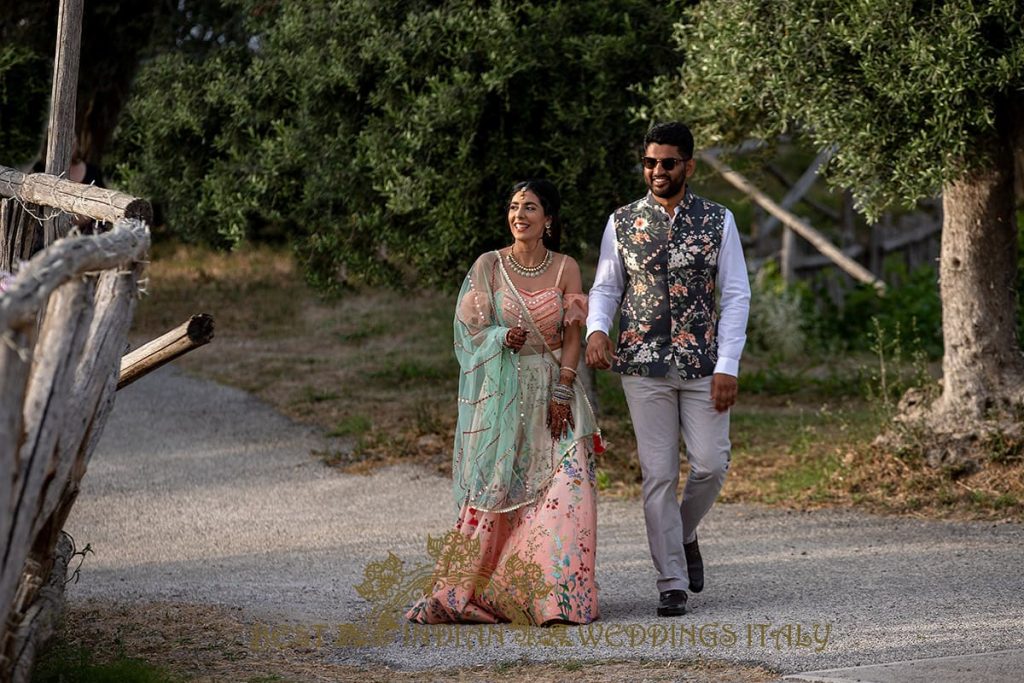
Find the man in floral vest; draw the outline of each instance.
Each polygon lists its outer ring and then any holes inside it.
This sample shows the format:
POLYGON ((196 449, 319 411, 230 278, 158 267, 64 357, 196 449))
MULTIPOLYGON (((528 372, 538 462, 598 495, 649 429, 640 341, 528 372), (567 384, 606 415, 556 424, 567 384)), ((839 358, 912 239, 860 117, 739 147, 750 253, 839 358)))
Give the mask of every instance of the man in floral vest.
POLYGON ((736 400, 738 366, 745 339, 750 293, 748 276, 735 220, 729 209, 693 194, 687 182, 695 170, 693 135, 682 122, 655 124, 644 138, 643 175, 649 190, 646 196, 613 212, 605 228, 594 285, 590 292, 586 359, 589 366, 620 372, 637 440, 647 534, 659 591, 658 616, 685 615, 688 589, 696 594, 704 588, 703 566, 697 539, 697 527, 721 491, 730 461, 729 410, 736 400), (681 504, 676 496, 680 470, 680 432, 685 442, 690 469, 681 504), (617 310, 620 314, 618 342, 614 350, 608 335, 617 310))

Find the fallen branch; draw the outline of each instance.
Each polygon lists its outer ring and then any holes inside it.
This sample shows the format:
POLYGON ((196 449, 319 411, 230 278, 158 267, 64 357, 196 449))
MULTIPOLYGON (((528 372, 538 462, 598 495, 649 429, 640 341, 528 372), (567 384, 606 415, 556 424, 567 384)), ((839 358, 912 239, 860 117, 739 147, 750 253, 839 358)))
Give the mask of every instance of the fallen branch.
POLYGON ((154 370, 192 350, 210 342, 214 334, 214 320, 209 314, 199 314, 193 316, 187 321, 170 331, 133 351, 122 358, 117 389, 121 389, 154 370))

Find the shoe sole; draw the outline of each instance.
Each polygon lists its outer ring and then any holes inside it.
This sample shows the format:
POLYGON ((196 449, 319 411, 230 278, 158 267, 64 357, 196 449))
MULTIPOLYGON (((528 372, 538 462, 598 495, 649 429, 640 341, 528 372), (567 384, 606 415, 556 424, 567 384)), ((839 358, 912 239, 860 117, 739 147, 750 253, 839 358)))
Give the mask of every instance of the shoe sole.
POLYGON ((657 615, 661 617, 681 616, 686 613, 686 609, 684 605, 683 607, 671 607, 663 608, 659 607, 657 610, 657 615))

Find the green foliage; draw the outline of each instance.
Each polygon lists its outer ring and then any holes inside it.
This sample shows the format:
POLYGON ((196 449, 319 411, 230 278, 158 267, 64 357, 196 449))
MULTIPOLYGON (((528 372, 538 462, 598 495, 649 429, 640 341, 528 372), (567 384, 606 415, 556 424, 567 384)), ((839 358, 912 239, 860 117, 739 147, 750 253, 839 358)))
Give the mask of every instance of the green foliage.
POLYGON ((735 0, 698 3, 675 28, 676 42, 687 58, 679 73, 656 78, 650 95, 659 116, 680 116, 695 123, 695 133, 704 144, 735 143, 752 136, 767 140, 794 129, 807 134, 820 149, 834 143, 839 148, 827 172, 834 184, 852 189, 860 207, 873 217, 890 202, 912 203, 915 199, 936 194, 943 183, 960 176, 974 164, 985 164, 983 150, 1012 115, 1008 102, 1024 85, 1024 5, 1017 0, 991 0, 980 2, 915 2, 911 0, 867 0, 852 3, 841 0, 735 0))
POLYGON ((643 100, 630 84, 677 67, 679 56, 662 46, 675 2, 653 4, 636 0, 589 0, 578 2, 323 0, 318 2, 230 0, 252 38, 245 44, 231 43, 203 55, 167 54, 143 68, 120 135, 120 176, 132 192, 164 203, 170 228, 191 239, 234 245, 246 239, 286 236, 293 242, 313 282, 327 289, 346 281, 451 281, 482 251, 509 241, 502 208, 512 182, 531 176, 549 176, 563 191, 564 247, 571 251, 597 240, 609 210, 642 190, 634 156, 643 130, 631 124, 630 111, 643 100))
POLYGON ((162 669, 150 665, 140 660, 119 656, 112 661, 104 663, 95 663, 91 651, 59 642, 45 652, 35 665, 31 679, 33 683, 175 683, 183 679, 162 669))
MULTIPOLYGON (((90 162, 100 163, 140 62, 169 50, 199 54, 213 46, 238 41, 238 21, 233 10, 226 11, 219 0, 176 0, 172 2, 125 2, 121 0, 88 0, 83 7, 75 125, 81 151, 90 162)), ((32 2, 0 2, 0 86, 0 163, 28 165, 40 155, 45 139, 59 5, 59 0, 36 0, 32 2)))
POLYGON ((916 388, 923 389, 930 398, 934 398, 934 393, 938 388, 931 380, 926 361, 926 355, 922 348, 919 337, 913 336, 908 340, 905 332, 897 325, 893 331, 883 327, 877 318, 871 318, 872 329, 868 336, 871 343, 870 350, 876 359, 876 365, 871 371, 865 388, 869 400, 884 417, 889 418, 895 415, 899 401, 909 389, 916 388))
POLYGON ((370 419, 363 415, 358 414, 355 414, 344 417, 332 430, 328 431, 328 436, 334 437, 349 436, 359 436, 371 430, 373 425, 370 419))
POLYGON ((751 351, 762 352, 775 362, 795 358, 805 352, 806 342, 803 299, 800 289, 786 286, 775 262, 769 260, 753 278, 748 325, 748 344, 751 351))
POLYGON ((821 300, 808 303, 805 316, 813 320, 812 335, 821 347, 845 350, 872 350, 879 330, 890 340, 910 341, 916 349, 932 359, 941 357, 943 353, 942 315, 937 273, 933 266, 923 265, 908 273, 903 261, 893 260, 886 264, 884 279, 891 284, 884 296, 879 296, 872 286, 863 284, 856 287, 846 296, 842 306, 836 306, 828 301, 821 300))
POLYGON ((29 163, 39 150, 39 132, 44 129, 49 93, 49 81, 47 77, 47 61, 32 51, 22 46, 7 44, 0 46, 0 150, 4 150, 0 164, 10 166, 29 163))

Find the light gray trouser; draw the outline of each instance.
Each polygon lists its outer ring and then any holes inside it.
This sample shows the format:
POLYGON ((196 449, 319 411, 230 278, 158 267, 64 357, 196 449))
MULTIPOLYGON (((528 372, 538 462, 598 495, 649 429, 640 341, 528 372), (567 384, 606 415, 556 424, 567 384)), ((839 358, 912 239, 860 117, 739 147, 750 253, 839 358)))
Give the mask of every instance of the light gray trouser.
POLYGON ((657 588, 661 591, 680 589, 687 590, 689 586, 683 543, 694 541, 699 523, 712 506, 724 483, 730 460, 729 411, 717 412, 710 397, 711 377, 690 380, 682 379, 674 366, 666 378, 622 375, 622 382, 636 436, 643 479, 642 489, 647 533, 653 562, 658 573, 657 588), (680 430, 684 438, 690 470, 681 505, 676 495, 680 469, 680 430))

